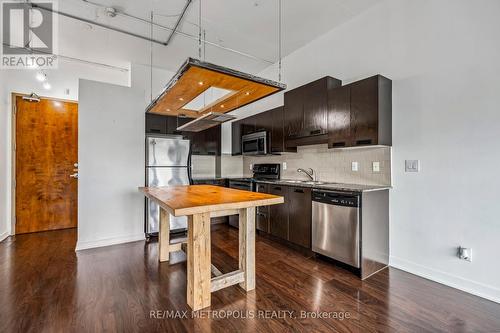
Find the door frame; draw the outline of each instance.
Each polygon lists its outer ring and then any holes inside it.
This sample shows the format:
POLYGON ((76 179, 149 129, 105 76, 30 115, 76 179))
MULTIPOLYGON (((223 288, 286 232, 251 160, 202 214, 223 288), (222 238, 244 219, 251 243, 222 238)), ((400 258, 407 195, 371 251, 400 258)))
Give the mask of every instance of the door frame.
MULTIPOLYGON (((17 133, 16 121, 17 117, 16 102, 17 97, 27 97, 31 94, 24 93, 20 93, 12 92, 11 95, 11 145, 10 149, 11 157, 11 175, 10 179, 11 183, 11 234, 12 236, 16 234, 16 131, 17 133)), ((53 101, 67 102, 74 103, 78 104, 78 101, 44 96, 37 95, 41 99, 47 99, 53 101)), ((77 207, 78 210, 78 204, 77 207)))

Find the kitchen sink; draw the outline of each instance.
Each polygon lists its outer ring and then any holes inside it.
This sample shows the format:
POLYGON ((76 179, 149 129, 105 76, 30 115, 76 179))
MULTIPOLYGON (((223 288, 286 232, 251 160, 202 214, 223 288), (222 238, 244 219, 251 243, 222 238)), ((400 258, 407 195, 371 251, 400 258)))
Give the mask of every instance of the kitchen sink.
POLYGON ((298 184, 315 185, 320 185, 327 184, 326 182, 316 181, 297 180, 296 180, 282 180, 282 182, 290 183, 294 184, 298 184))

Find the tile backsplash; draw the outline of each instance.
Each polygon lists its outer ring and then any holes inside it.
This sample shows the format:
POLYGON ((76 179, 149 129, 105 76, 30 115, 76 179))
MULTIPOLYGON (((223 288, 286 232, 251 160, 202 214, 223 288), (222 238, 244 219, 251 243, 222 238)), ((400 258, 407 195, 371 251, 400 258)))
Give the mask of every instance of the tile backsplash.
POLYGON ((374 185, 391 185, 391 147, 378 147, 343 149, 328 149, 327 144, 299 147, 297 153, 289 153, 278 155, 256 157, 252 156, 243 156, 243 176, 252 176, 250 165, 258 163, 281 163, 281 179, 308 179, 305 175, 297 172, 297 168, 313 168, 316 174, 317 180, 333 182, 374 185), (372 162, 380 162, 380 168, 378 172, 374 172, 372 168, 372 162), (352 162, 358 162, 358 171, 352 171, 352 162), (283 170, 283 162, 287 163, 287 170, 283 170))
POLYGON ((208 156, 192 155, 192 177, 196 179, 197 178, 214 178, 216 174, 216 156, 208 156))

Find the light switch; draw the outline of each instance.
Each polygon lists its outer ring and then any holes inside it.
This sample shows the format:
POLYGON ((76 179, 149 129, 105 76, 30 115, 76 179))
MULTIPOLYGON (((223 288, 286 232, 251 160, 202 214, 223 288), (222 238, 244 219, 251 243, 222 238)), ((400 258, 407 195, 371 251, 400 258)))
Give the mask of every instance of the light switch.
POLYGON ((252 171, 253 171, 253 164, 250 164, 249 166, 249 170, 252 171))
POLYGON ((375 160, 372 164, 372 168, 373 172, 380 172, 380 162, 376 161, 375 160))
POLYGON ((283 170, 287 170, 287 163, 285 162, 282 163, 282 168, 283 170))
POLYGON ((351 170, 357 172, 359 169, 359 163, 357 162, 352 162, 351 166, 351 170))
POLYGON ((418 160, 405 160, 405 172, 419 172, 420 170, 420 161, 418 160))

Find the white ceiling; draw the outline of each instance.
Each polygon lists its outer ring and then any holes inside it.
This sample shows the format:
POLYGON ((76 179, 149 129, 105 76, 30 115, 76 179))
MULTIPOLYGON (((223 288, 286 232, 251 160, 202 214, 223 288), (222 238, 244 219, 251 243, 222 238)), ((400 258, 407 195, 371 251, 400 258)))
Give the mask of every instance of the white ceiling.
MULTIPOLYGON (((207 40, 275 62, 278 56, 278 0, 202 0, 202 26, 206 31, 207 40)), ((59 17, 59 54, 112 65, 125 66, 130 63, 150 64, 150 43, 144 40, 64 17, 59 17)), ((306 44, 310 41, 366 10, 382 0, 282 0, 283 7, 282 43, 284 56, 306 44)), ((185 0, 90 0, 100 6, 93 5, 83 0, 59 0, 59 10, 149 37, 152 29, 149 24, 119 15, 113 18, 106 16, 104 7, 111 6, 126 13, 149 20, 151 9, 154 13, 154 22, 172 28, 185 3, 185 0)), ((183 63, 188 56, 198 57, 198 48, 197 41, 176 34, 170 45, 166 46, 153 44, 153 60, 154 66, 174 71, 183 63)), ((206 45, 206 61, 252 73, 256 73, 268 66, 268 63, 206 45)), ((193 0, 179 29, 192 35, 198 35, 199 0, 193 0)), ((155 39, 167 41, 169 30, 155 28, 152 33, 155 39)))

